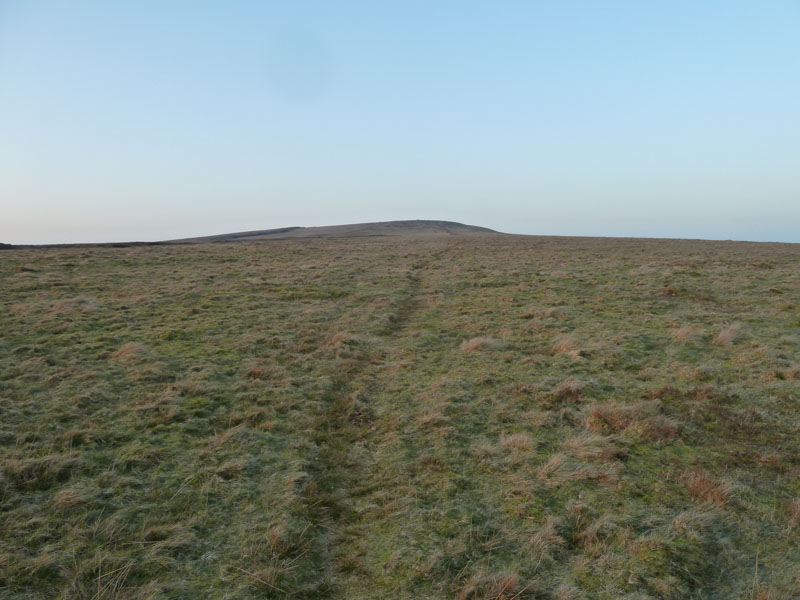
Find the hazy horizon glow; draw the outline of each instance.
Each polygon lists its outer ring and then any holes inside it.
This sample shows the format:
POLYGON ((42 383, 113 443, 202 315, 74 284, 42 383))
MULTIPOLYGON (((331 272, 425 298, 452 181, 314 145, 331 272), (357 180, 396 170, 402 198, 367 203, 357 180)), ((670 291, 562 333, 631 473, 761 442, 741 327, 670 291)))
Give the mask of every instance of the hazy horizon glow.
POLYGON ((247 230, 407 219, 448 219, 513 233, 727 239, 800 242, 800 6, 795 0, 644 3, 624 1, 398 3, 342 2, 64 2, 4 0, 0 10, 0 243, 47 243, 169 239, 247 230))

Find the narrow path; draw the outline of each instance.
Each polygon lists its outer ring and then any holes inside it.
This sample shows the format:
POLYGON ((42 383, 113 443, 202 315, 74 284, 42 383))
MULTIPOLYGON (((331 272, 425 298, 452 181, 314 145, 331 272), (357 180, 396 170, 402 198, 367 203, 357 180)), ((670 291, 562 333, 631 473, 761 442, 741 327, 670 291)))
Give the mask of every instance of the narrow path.
MULTIPOLYGON (((365 471, 363 456, 376 433, 371 424, 373 420, 370 399, 377 376, 385 366, 385 358, 388 348, 379 343, 375 354, 362 359, 347 370, 337 375, 324 398, 324 407, 315 424, 313 439, 318 448, 304 468, 314 485, 316 493, 308 506, 309 516, 316 529, 319 543, 317 562, 320 567, 322 580, 319 589, 326 598, 339 597, 337 580, 340 575, 359 569, 358 534, 359 511, 356 505, 359 497, 373 490, 364 485, 371 480, 365 471)), ((442 249, 413 264, 406 276, 405 291, 382 327, 376 333, 379 339, 390 344, 410 323, 419 308, 420 274, 447 250, 442 249)))

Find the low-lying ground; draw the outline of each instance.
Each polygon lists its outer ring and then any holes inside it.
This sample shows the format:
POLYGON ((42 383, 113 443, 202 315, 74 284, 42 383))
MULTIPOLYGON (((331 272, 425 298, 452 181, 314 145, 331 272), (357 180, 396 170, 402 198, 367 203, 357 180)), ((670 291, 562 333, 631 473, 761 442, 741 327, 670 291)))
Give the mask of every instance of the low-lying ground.
POLYGON ((800 270, 800 245, 486 236, 275 241, 269 243, 9 250, 2 254, 0 281, 0 596, 10 598, 321 598, 778 599, 800 595, 800 270))

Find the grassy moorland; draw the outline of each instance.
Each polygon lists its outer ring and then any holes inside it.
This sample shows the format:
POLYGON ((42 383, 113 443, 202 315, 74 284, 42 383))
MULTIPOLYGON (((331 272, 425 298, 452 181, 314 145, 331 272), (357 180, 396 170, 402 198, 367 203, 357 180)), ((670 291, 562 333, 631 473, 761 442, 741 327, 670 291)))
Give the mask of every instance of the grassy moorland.
POLYGON ((485 235, 277 241, 120 248, 60 248, 7 250, 0 255, 0 598, 236 598, 681 599, 779 599, 800 597, 800 246, 720 242, 545 238, 485 235))

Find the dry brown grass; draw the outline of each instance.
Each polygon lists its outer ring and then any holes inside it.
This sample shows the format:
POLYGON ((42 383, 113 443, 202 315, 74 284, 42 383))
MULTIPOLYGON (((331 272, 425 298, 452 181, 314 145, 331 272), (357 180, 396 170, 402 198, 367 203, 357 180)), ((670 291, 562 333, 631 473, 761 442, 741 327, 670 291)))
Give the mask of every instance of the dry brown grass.
POLYGON ((251 363, 245 367, 245 375, 248 379, 266 382, 276 386, 283 386, 288 385, 289 381, 285 371, 277 365, 259 364, 251 363))
POLYGON ((572 585, 566 583, 562 583, 555 588, 553 596, 554 600, 584 600, 586 597, 580 590, 572 585))
POLYGON ((681 394, 679 390, 673 386, 670 385, 666 385, 652 391, 647 394, 650 399, 667 400, 674 400, 680 398, 681 394))
POLYGON ((496 452, 495 446, 487 442, 483 442, 474 445, 471 450, 471 455, 480 462, 485 462, 493 457, 496 452))
POLYGON ((800 527, 800 501, 796 499, 785 502, 784 506, 784 510, 787 516, 787 523, 786 528, 787 532, 792 533, 800 527))
POLYGON ((40 457, 19 458, 15 457, 5 459, 2 464, 2 471, 11 484, 22 490, 39 490, 48 489, 58 482, 65 481, 81 466, 81 461, 75 453, 54 453, 40 457))
POLYGON ((541 427, 543 428, 552 427, 556 425, 558 421, 557 415, 551 411, 532 409, 524 414, 525 420, 533 426, 538 428, 541 427))
POLYGON ((638 438, 653 442, 672 440, 680 436, 681 429, 681 425, 676 419, 663 415, 654 415, 654 416, 632 422, 624 431, 627 434, 633 435, 638 438))
POLYGON ((782 371, 781 374, 784 379, 791 380, 800 380, 800 364, 795 364, 790 367, 782 371))
POLYGON ((239 476, 244 470, 247 462, 243 459, 232 459, 227 461, 217 469, 216 473, 224 479, 228 480, 239 476))
POLYGON ((757 583, 754 585, 748 596, 748 600, 795 600, 798 596, 798 592, 797 588, 800 583, 799 581, 791 590, 782 590, 770 585, 764 585, 757 583))
POLYGON ((562 453, 556 453, 543 465, 537 469, 537 478, 542 481, 557 482, 560 478, 561 473, 565 469, 567 461, 567 456, 562 453))
POLYGON ((626 458, 628 454, 628 449, 619 444, 617 440, 612 437, 608 436, 599 435, 595 433, 585 433, 566 439, 562 445, 564 452, 577 458, 589 460, 620 460, 626 458))
POLYGON ((575 402, 580 400, 584 391, 588 388, 588 383, 570 376, 556 386, 551 393, 552 397, 556 400, 564 402, 565 401, 575 402))
POLYGON ((93 298, 81 296, 58 301, 53 305, 52 310, 55 313, 89 313, 97 309, 100 305, 99 301, 93 298))
POLYGON ((93 435, 92 429, 72 429, 63 433, 60 437, 68 447, 77 446, 89 443, 92 439, 93 435))
POLYGON ((586 355, 585 350, 581 349, 577 341, 572 337, 568 335, 560 335, 552 343, 550 347, 551 353, 555 355, 564 354, 570 357, 574 360, 578 360, 586 355))
POLYGON ((502 348, 502 343, 501 341, 491 337, 476 337, 463 341, 460 346, 461 351, 467 353, 474 352, 480 350, 496 350, 502 348))
POLYGON ((501 436, 500 440, 500 444, 503 449, 509 452, 513 451, 520 452, 531 452, 535 446, 535 441, 529 434, 523 433, 516 433, 514 434, 501 436))
POLYGON ((44 358, 34 357, 21 362, 17 366, 18 373, 36 375, 47 369, 47 362, 44 358))
POLYGON ((143 344, 136 342, 128 342, 110 355, 111 359, 117 360, 121 362, 134 362, 146 355, 147 349, 143 344))
POLYGON ((175 549, 185 547, 194 543, 195 539, 195 535, 183 524, 170 524, 168 525, 162 525, 152 526, 146 529, 143 534, 143 539, 148 542, 152 542, 157 544, 159 548, 170 548, 175 549))
POLYGON ((699 338, 702 334, 702 328, 696 325, 685 325, 673 331, 672 336, 675 340, 683 342, 690 341, 699 338))
POLYGON ((332 351, 337 358, 342 359, 349 359, 355 361, 362 360, 364 356, 362 347, 365 340, 362 336, 344 331, 346 332, 338 332, 326 338, 319 347, 323 350, 332 351))
POLYGON ((438 456, 431 454, 422 455, 418 460, 418 465, 424 470, 440 473, 447 471, 449 468, 445 462, 438 456))
POLYGON ((712 506, 707 505, 700 507, 694 508, 682 511, 672 519, 671 528, 682 536, 696 540, 700 540, 706 535, 706 531, 717 517, 716 509, 712 506))
POLYGON ((607 516, 596 519, 587 519, 578 525, 573 533, 572 541, 585 547, 590 554, 601 554, 603 550, 603 544, 602 540, 607 536, 610 529, 613 529, 613 524, 607 516))
POLYGON ((28 304, 14 304, 9 308, 9 312, 14 315, 20 316, 25 314, 29 311, 30 307, 28 304))
POLYGON ((441 429, 450 426, 452 423, 451 419, 446 416, 439 410, 424 410, 422 414, 417 418, 417 422, 421 427, 426 428, 441 429))
POLYGON ((558 530, 562 523, 560 519, 549 514, 545 519, 542 525, 530 538, 525 548, 536 557, 538 563, 545 562, 551 562, 555 559, 554 555, 565 543, 563 537, 559 535, 558 530))
POLYGON ((588 429, 600 433, 626 433, 650 441, 659 441, 675 439, 680 433, 680 426, 677 421, 660 413, 661 403, 656 400, 626 404, 615 402, 599 404, 588 407, 585 419, 585 424, 588 429))
POLYGON ((275 427, 275 423, 268 418, 270 414, 264 407, 254 407, 242 413, 238 413, 234 412, 229 415, 229 421, 231 425, 237 425, 245 423, 252 427, 259 429, 264 429, 269 430, 275 427))
POLYGON ((459 587, 457 594, 458 600, 515 600, 519 598, 534 597, 534 590, 530 590, 532 583, 522 585, 518 573, 512 572, 492 573, 480 570, 459 587))
POLYGON ((566 317, 565 311, 557 307, 549 307, 551 308, 537 309, 529 309, 522 313, 521 318, 528 319, 535 317, 538 319, 552 318, 557 319, 562 319, 566 317))
POLYGON ((725 347, 730 346, 742 339, 744 335, 742 323, 734 323, 720 330, 714 338, 713 343, 716 345, 725 347))
POLYGON ((711 400, 717 400, 724 399, 724 394, 714 384, 699 384, 692 389, 689 396, 693 401, 702 403, 711 400))
POLYGON ((678 289, 671 285, 666 285, 662 287, 659 290, 662 295, 669 297, 677 296, 679 292, 678 289))
POLYGON ((604 484, 614 484, 618 482, 622 469, 622 463, 616 460, 593 465, 582 463, 570 458, 563 452, 558 452, 550 457, 548 461, 536 470, 536 477, 550 487, 558 487, 568 482, 581 481, 593 481, 604 484))
POLYGON ((57 493, 53 499, 53 506, 62 509, 82 504, 86 502, 86 498, 77 491, 70 489, 66 489, 57 493))
POLYGON ((719 508, 723 508, 728 504, 731 493, 731 486, 714 479, 707 473, 698 467, 684 473, 681 477, 689 495, 696 501, 702 503, 709 503, 719 508))

